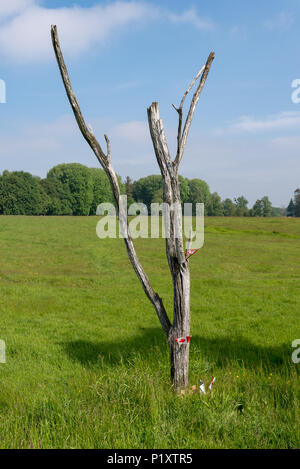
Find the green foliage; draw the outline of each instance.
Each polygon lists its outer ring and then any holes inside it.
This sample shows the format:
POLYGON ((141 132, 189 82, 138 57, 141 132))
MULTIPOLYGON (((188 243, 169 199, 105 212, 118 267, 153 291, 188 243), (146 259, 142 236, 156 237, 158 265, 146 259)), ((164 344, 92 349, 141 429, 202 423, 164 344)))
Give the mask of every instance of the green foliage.
POLYGON ((265 196, 261 199, 262 209, 262 216, 264 217, 268 217, 272 216, 272 205, 268 197, 266 196, 265 196))
POLYGON ((249 211, 248 206, 247 208, 248 203, 247 199, 243 196, 240 196, 234 199, 236 207, 236 215, 239 216, 247 216, 249 215, 249 211))
POLYGON ((163 188, 158 189, 154 194, 151 202, 152 203, 157 203, 161 204, 163 201, 163 188))
POLYGON ((135 182, 133 182, 129 176, 127 176, 124 183, 124 192, 127 196, 127 205, 129 206, 135 202, 133 195, 135 182))
POLYGON ((230 198, 227 198, 222 202, 223 206, 223 210, 224 216, 234 216, 236 211, 236 206, 232 201, 230 198))
POLYGON ((292 199, 291 198, 288 206, 286 210, 286 215, 289 217, 300 217, 300 190, 299 188, 294 191, 294 195, 292 199))
POLYGON ((92 201, 90 208, 89 215, 95 215, 98 205, 102 203, 114 203, 114 199, 110 185, 109 181, 105 173, 105 171, 99 168, 90 168, 89 170, 91 175, 93 196, 92 201))
MULTIPOLYGON (((99 168, 91 168, 75 163, 57 165, 48 172, 46 180, 31 176, 29 173, 4 171, 0 179, 0 214, 71 215, 95 215, 98 205, 104 202, 115 203, 108 178, 103 170, 99 168)), ((228 198, 222 201, 216 192, 211 194, 208 184, 200 179, 189 179, 179 175, 181 199, 182 203, 192 203, 194 214, 197 203, 204 203, 206 216, 261 216, 265 217, 286 215, 300 217, 300 188, 295 191, 287 209, 273 208, 267 196, 257 200, 251 210, 248 209, 248 202, 244 196, 236 197, 233 202, 228 198)), ((135 202, 141 202, 146 204, 149 214, 151 203, 163 203, 163 183, 160 175, 151 175, 133 182, 128 175, 123 183, 118 175, 121 194, 127 194, 127 206, 135 202)))
POLYGON ((261 217, 262 215, 262 207, 261 200, 258 199, 253 206, 252 210, 251 211, 251 215, 255 217, 261 217))
MULTIPOLYGON (((0 304, 1 312, 1 339, 5 340, 7 364, 0 364, 1 381, 0 394, 0 448, 161 448, 168 449, 221 448, 300 448, 300 365, 292 362, 292 341, 299 336, 299 309, 300 219, 291 219, 239 217, 206 218, 205 242, 203 247, 190 261, 192 285, 191 296, 190 388, 203 380, 207 388, 212 376, 217 376, 213 391, 204 396, 198 393, 175 396, 170 385, 169 353, 167 342, 153 308, 143 291, 130 264, 122 239, 98 239, 95 233, 96 217, 8 217, 2 216, 0 244, 1 258, 0 304)), ((171 317, 173 304, 170 273, 165 258, 165 241, 161 239, 137 239, 134 244, 155 289, 162 297, 171 317)))
POLYGON ((294 193, 294 216, 296 217, 300 217, 300 189, 296 189, 294 193))
POLYGON ((287 209, 283 207, 272 207, 272 216, 277 217, 275 216, 281 217, 286 216, 287 212, 287 209))
POLYGON ((159 175, 151 175, 140 179, 135 183, 133 192, 133 196, 136 201, 144 203, 147 207, 150 214, 150 206, 152 202, 154 197, 157 197, 158 192, 162 187, 162 177, 159 175))
POLYGON ((193 180, 189 180, 189 190, 190 188, 189 197, 189 202, 194 203, 192 204, 200 203, 204 203, 206 207, 207 203, 208 204, 210 197, 210 192, 208 184, 204 181, 200 179, 191 179, 193 180))
POLYGON ((61 164, 54 167, 47 173, 47 179, 56 179, 60 181, 71 194, 71 207, 73 215, 89 215, 91 206, 93 199, 93 183, 90 169, 83 165, 76 163, 71 163, 69 164, 61 164))
POLYGON ((207 205, 207 215, 210 216, 223 216, 224 214, 223 209, 223 205, 220 196, 215 192, 211 194, 209 201, 207 205))
POLYGON ((251 216, 258 217, 269 217, 273 215, 274 215, 274 211, 272 207, 272 205, 267 196, 264 196, 262 199, 258 199, 251 210, 251 216))
POLYGON ((178 176, 180 184, 180 189, 181 201, 183 204, 186 203, 190 202, 190 191, 189 180, 180 175, 178 176))
POLYGON ((64 184, 56 177, 44 179, 40 181, 40 189, 41 195, 43 202, 43 210, 42 214, 49 215, 72 215, 72 196, 70 192, 68 185, 64 184))
POLYGON ((48 215, 50 204, 51 206, 51 199, 44 188, 42 182, 42 180, 40 180, 39 183, 40 203, 40 215, 48 215))
POLYGON ((290 199, 289 206, 288 204, 287 211, 287 215, 288 217, 292 217, 295 216, 295 206, 293 200, 294 199, 290 199))
POLYGON ((0 214, 23 215, 39 215, 41 210, 41 197, 39 189, 39 180, 29 173, 21 171, 16 171, 12 172, 4 171, 2 176, 0 176, 0 214))

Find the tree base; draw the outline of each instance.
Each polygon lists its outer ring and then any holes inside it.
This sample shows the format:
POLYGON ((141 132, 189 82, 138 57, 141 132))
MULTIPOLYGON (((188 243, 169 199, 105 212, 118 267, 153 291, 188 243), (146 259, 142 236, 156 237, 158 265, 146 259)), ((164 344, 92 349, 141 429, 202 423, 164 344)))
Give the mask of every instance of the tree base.
POLYGON ((179 392, 184 389, 188 387, 188 376, 189 354, 189 344, 185 344, 181 345, 177 344, 176 340, 174 338, 169 345, 170 349, 171 378, 174 391, 179 392))

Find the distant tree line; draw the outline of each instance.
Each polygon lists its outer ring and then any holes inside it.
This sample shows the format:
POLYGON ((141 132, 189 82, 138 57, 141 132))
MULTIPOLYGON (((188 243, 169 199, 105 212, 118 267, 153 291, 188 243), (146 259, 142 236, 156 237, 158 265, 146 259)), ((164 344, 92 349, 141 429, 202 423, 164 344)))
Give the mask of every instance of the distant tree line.
MULTIPOLYGON (((73 163, 71 164, 61 164, 52 168, 48 173, 45 179, 33 176, 29 173, 21 171, 16 171, 12 172, 4 171, 0 179, 0 214, 11 215, 95 215, 97 206, 103 202, 113 202, 113 198, 109 182, 103 170, 96 168, 88 168, 82 164, 73 163)), ((120 180, 121 186, 124 192, 124 186, 120 180)))
POLYGON ((286 213, 288 217, 300 217, 300 190, 299 188, 294 191, 294 197, 292 198, 291 199, 287 208, 286 213))
MULTIPOLYGON (((191 203, 195 206, 196 203, 204 203, 205 211, 205 215, 210 216, 251 216, 260 217, 281 216, 285 215, 285 209, 273 207, 268 197, 264 196, 256 201, 252 208, 248 209, 248 200, 243 196, 236 197, 233 201, 229 198, 222 200, 216 191, 211 194, 208 184, 204 181, 200 179, 190 179, 179 176, 181 188, 181 197, 182 203, 191 203)), ((132 181, 128 176, 125 181, 125 193, 127 194, 129 202, 142 202, 147 205, 149 211, 151 203, 162 203, 163 197, 162 178, 158 175, 152 175, 140 179, 137 181, 132 181)))
MULTIPOLYGON (((10 172, 6 170, 0 176, 0 214, 9 215, 95 215, 97 206, 103 202, 114 202, 109 182, 103 170, 96 168, 89 168, 79 163, 59 164, 51 169, 44 180, 27 172, 19 171, 10 172)), ((248 206, 248 202, 244 196, 240 196, 232 200, 227 198, 223 201, 216 191, 211 193, 208 184, 200 179, 190 179, 179 176, 181 188, 182 203, 192 203, 194 208, 196 203, 204 203, 206 216, 255 216, 264 217, 284 215, 281 209, 273 207, 267 196, 258 199, 250 210, 248 206)), ((162 179, 160 175, 151 175, 133 182, 128 176, 123 183, 119 177, 121 192, 127 195, 128 205, 134 202, 141 202, 145 204, 150 212, 151 203, 162 203, 163 190, 162 185, 162 179)), ((288 216, 300 216, 300 190, 296 189, 294 199, 290 202, 287 212, 288 216)))

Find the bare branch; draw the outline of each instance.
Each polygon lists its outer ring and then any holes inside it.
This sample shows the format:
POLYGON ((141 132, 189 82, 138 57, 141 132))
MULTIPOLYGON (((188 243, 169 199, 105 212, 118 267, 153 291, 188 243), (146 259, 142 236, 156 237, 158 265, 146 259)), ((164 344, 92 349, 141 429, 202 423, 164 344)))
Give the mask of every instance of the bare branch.
POLYGON ((176 211, 175 204, 180 202, 180 188, 177 175, 174 171, 165 135, 162 121, 159 112, 159 107, 157 102, 153 102, 147 110, 150 132, 157 161, 161 171, 163 182, 163 201, 169 205, 170 209, 170 220, 169 235, 166 239, 167 253, 168 260, 171 272, 174 270, 174 259, 181 265, 185 262, 185 258, 181 236, 178 236, 178 233, 182 233, 181 210, 179 219, 179 210, 176 211))
POLYGON ((105 155, 100 145, 93 135, 93 132, 90 131, 86 125, 83 117, 77 100, 72 88, 69 76, 60 47, 57 31, 57 28, 54 24, 51 28, 51 36, 54 49, 57 61, 64 85, 69 101, 80 130, 82 134, 85 139, 89 144, 93 150, 101 165, 105 164, 105 155))
POLYGON ((179 107, 182 109, 183 107, 184 101, 187 95, 191 89, 198 78, 199 78, 203 71, 205 67, 206 66, 203 66, 196 76, 195 76, 190 85, 184 94, 179 107))
POLYGON ((127 232, 124 240, 130 261, 138 277, 147 296, 153 305, 162 326, 168 338, 171 327, 171 324, 162 301, 158 294, 154 291, 146 274, 139 260, 135 250, 128 226, 126 217, 124 215, 124 209, 120 201, 120 190, 117 176, 110 162, 110 155, 111 151, 109 139, 105 134, 107 149, 107 157, 104 153, 92 130, 87 127, 83 117, 77 100, 72 88, 68 73, 61 50, 56 26, 51 26, 51 35, 54 49, 58 65, 60 71, 67 95, 80 130, 85 140, 89 143, 97 158, 107 175, 112 189, 118 212, 121 224, 123 224, 123 232, 127 232))
POLYGON ((93 129, 91 124, 88 124, 88 128, 91 134, 94 136, 94 134, 93 129))
POLYGON ((105 133, 104 136, 106 141, 107 147, 107 157, 110 161, 111 152, 111 148, 109 139, 105 133))
POLYGON ((193 79, 188 88, 184 94, 180 103, 179 109, 172 105, 177 112, 178 112, 179 118, 178 126, 177 141, 177 149, 175 161, 179 158, 181 145, 181 141, 182 135, 181 136, 182 130, 182 126, 183 108, 184 100, 196 81, 200 76, 204 70, 205 66, 204 65, 201 69, 193 79))
POLYGON ((157 160, 160 168, 165 175, 172 166, 172 161, 168 147, 163 125, 162 119, 160 117, 158 103, 154 101, 147 110, 149 127, 154 147, 157 160))
POLYGON ((181 141, 182 122, 183 113, 182 111, 182 107, 177 108, 173 105, 172 105, 177 112, 179 117, 178 125, 177 140, 177 149, 175 161, 176 161, 180 151, 181 141))
MULTIPOLYGON (((212 63, 214 59, 214 52, 211 52, 208 58, 205 66, 198 86, 196 90, 192 99, 185 123, 181 138, 180 139, 180 143, 174 163, 177 168, 178 168, 180 162, 183 155, 184 150, 191 123, 193 118, 194 113, 199 97, 204 86, 212 63)), ((190 86, 187 91, 184 95, 181 101, 182 105, 187 94, 191 88, 194 84, 202 69, 200 71, 193 80, 190 86)))

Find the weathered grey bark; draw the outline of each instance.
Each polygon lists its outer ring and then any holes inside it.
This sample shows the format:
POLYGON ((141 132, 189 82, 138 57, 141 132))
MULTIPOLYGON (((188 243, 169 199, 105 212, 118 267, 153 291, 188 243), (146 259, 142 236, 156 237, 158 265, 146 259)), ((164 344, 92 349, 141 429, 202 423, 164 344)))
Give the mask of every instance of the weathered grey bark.
POLYGON ((166 252, 169 266, 173 281, 173 323, 169 332, 168 341, 170 350, 171 376, 174 388, 178 391, 188 385, 189 343, 180 345, 176 343, 176 338, 190 336, 190 280, 189 261, 185 254, 182 232, 182 211, 175 208, 181 206, 180 187, 178 176, 178 168, 183 155, 187 137, 197 103, 205 82, 215 53, 211 53, 208 58, 206 64, 195 77, 182 98, 179 108, 174 107, 178 113, 179 119, 177 141, 177 150, 175 159, 172 161, 168 147, 161 118, 159 112, 158 103, 154 102, 148 109, 148 119, 151 137, 158 164, 161 171, 163 182, 163 201, 170 206, 170 217, 169 238, 166 238, 166 252), (192 99, 185 123, 182 131, 183 104, 186 97, 196 81, 201 76, 200 81, 192 99))
POLYGON ((179 121, 177 143, 177 153, 173 162, 171 158, 165 136, 162 121, 159 115, 158 103, 153 103, 148 109, 148 119, 150 131, 156 156, 161 172, 163 180, 163 200, 170 206, 170 219, 169 236, 166 240, 166 251, 173 282, 174 302, 173 325, 170 321, 161 298, 153 289, 136 253, 127 222, 123 207, 120 203, 120 191, 116 174, 111 164, 111 151, 109 139, 105 134, 107 149, 107 154, 104 153, 92 130, 88 128, 85 122, 71 84, 60 46, 56 26, 51 26, 51 33, 52 41, 57 61, 68 98, 81 133, 92 149, 108 177, 114 197, 123 233, 127 233, 124 240, 130 261, 140 281, 145 293, 153 305, 168 340, 170 350, 172 383, 176 391, 188 385, 188 372, 189 344, 178 346, 176 338, 190 335, 190 282, 189 263, 185 253, 182 236, 182 211, 175 208, 181 203, 180 196, 180 186, 178 178, 178 167, 182 157, 187 137, 195 108, 209 71, 214 56, 211 52, 206 64, 196 76, 182 98, 179 108, 175 108, 179 115, 179 121), (196 81, 201 76, 200 81, 192 100, 184 127, 182 132, 182 108, 186 96, 196 81))

